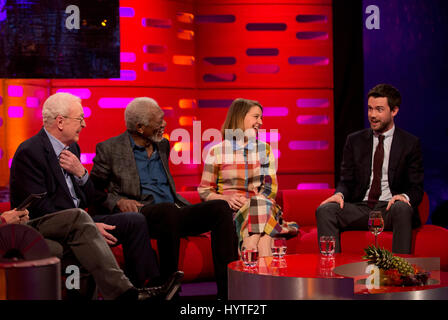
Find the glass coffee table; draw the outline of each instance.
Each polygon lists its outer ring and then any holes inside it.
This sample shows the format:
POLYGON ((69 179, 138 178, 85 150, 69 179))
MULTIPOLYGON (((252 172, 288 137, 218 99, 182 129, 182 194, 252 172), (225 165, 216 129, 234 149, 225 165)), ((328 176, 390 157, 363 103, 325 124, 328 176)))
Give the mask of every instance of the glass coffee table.
POLYGON ((366 271, 367 263, 362 259, 362 255, 358 255, 341 253, 335 254, 332 258, 324 257, 319 254, 299 254, 287 255, 282 259, 274 259, 270 257, 260 258, 257 266, 252 268, 245 267, 241 261, 232 262, 228 266, 228 300, 327 300, 342 299, 351 300, 390 299, 411 300, 448 299, 448 272, 441 272, 439 268, 440 262, 439 258, 414 258, 405 256, 410 263, 418 265, 426 270, 431 272, 428 284, 423 286, 403 287, 384 286, 368 289, 365 283, 369 275, 366 271))

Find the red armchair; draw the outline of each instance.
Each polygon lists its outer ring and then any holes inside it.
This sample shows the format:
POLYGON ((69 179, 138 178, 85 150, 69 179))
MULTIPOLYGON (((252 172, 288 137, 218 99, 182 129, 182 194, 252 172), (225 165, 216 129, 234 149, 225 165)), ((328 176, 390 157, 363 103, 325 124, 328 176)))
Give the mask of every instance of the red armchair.
MULTIPOLYGON (((315 215, 315 211, 321 202, 334 193, 334 189, 323 189, 321 190, 283 190, 281 199, 283 207, 285 220, 290 221, 296 221, 300 227, 299 237, 288 241, 288 253, 309 253, 318 252, 317 231, 315 215)), ((419 207, 420 218, 423 224, 422 226, 413 230, 413 236, 412 255, 423 257, 440 257, 440 266, 441 270, 448 271, 448 251, 446 247, 448 244, 448 230, 438 226, 424 224, 427 220, 429 215, 429 200, 427 194, 425 193, 423 200, 419 207)), ((370 244, 374 243, 374 236, 368 231, 346 231, 341 233, 341 248, 343 252, 362 254, 364 248, 370 244)), ((387 249, 391 250, 392 246, 392 231, 384 231, 378 237, 378 245, 387 249)))

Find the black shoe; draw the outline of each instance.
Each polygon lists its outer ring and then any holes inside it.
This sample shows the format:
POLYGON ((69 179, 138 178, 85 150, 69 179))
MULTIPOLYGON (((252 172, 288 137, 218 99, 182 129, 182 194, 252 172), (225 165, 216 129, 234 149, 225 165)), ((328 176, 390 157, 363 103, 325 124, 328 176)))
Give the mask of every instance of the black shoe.
POLYGON ((165 294, 163 291, 161 286, 157 286, 159 287, 153 287, 141 288, 137 289, 138 291, 138 300, 144 300, 149 301, 147 300, 159 301, 164 300, 165 296, 165 294))
POLYGON ((176 294, 179 289, 181 285, 181 280, 184 276, 184 272, 180 271, 176 271, 170 276, 166 282, 162 285, 161 290, 165 295, 165 300, 171 300, 175 294, 176 294))

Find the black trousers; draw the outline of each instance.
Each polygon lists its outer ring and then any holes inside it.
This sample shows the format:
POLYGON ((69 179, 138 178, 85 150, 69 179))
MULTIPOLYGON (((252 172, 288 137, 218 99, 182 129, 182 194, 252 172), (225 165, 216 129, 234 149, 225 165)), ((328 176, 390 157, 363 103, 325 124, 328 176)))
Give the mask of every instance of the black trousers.
POLYGON ((142 214, 135 212, 126 212, 122 213, 113 213, 105 215, 96 215, 92 217, 94 221, 116 226, 115 230, 106 230, 117 238, 118 242, 122 244, 125 263, 124 271, 126 275, 136 287, 143 287, 146 280, 155 279, 160 276, 158 263, 156 253, 151 247, 149 234, 145 218, 142 214))
POLYGON ((338 203, 327 203, 318 207, 316 211, 316 217, 318 233, 317 242, 321 235, 334 235, 336 239, 335 252, 341 253, 340 236, 340 232, 348 230, 368 230, 368 222, 369 212, 373 210, 378 210, 382 212, 385 227, 384 230, 388 231, 393 230, 393 240, 392 251, 395 253, 410 254, 412 249, 412 240, 413 208, 404 202, 396 201, 387 212, 386 209, 388 202, 379 201, 373 209, 369 208, 366 202, 350 203, 344 202, 344 206, 342 210, 338 203))
POLYGON ((233 222, 233 213, 225 200, 213 200, 178 208, 174 203, 163 203, 144 206, 141 211, 146 217, 151 238, 157 239, 159 254, 161 275, 165 280, 169 275, 178 270, 180 238, 183 237, 198 235, 206 232, 211 231, 211 243, 214 266, 218 292, 218 298, 227 299, 227 264, 238 259, 237 238, 233 222))

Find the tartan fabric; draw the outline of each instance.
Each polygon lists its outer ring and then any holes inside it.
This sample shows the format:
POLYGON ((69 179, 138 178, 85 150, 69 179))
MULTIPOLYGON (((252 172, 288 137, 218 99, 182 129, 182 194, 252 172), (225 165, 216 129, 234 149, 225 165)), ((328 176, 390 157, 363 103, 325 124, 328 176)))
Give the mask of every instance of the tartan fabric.
POLYGON ((298 229, 298 225, 294 222, 287 223, 282 220, 282 210, 275 200, 278 189, 276 173, 275 158, 268 144, 261 141, 250 143, 245 147, 240 146, 226 140, 210 148, 205 164, 198 191, 201 198, 205 202, 211 193, 228 195, 236 192, 241 194, 250 200, 234 214, 235 225, 240 242, 251 233, 261 234, 265 233, 273 237, 281 233, 287 233, 298 229))

